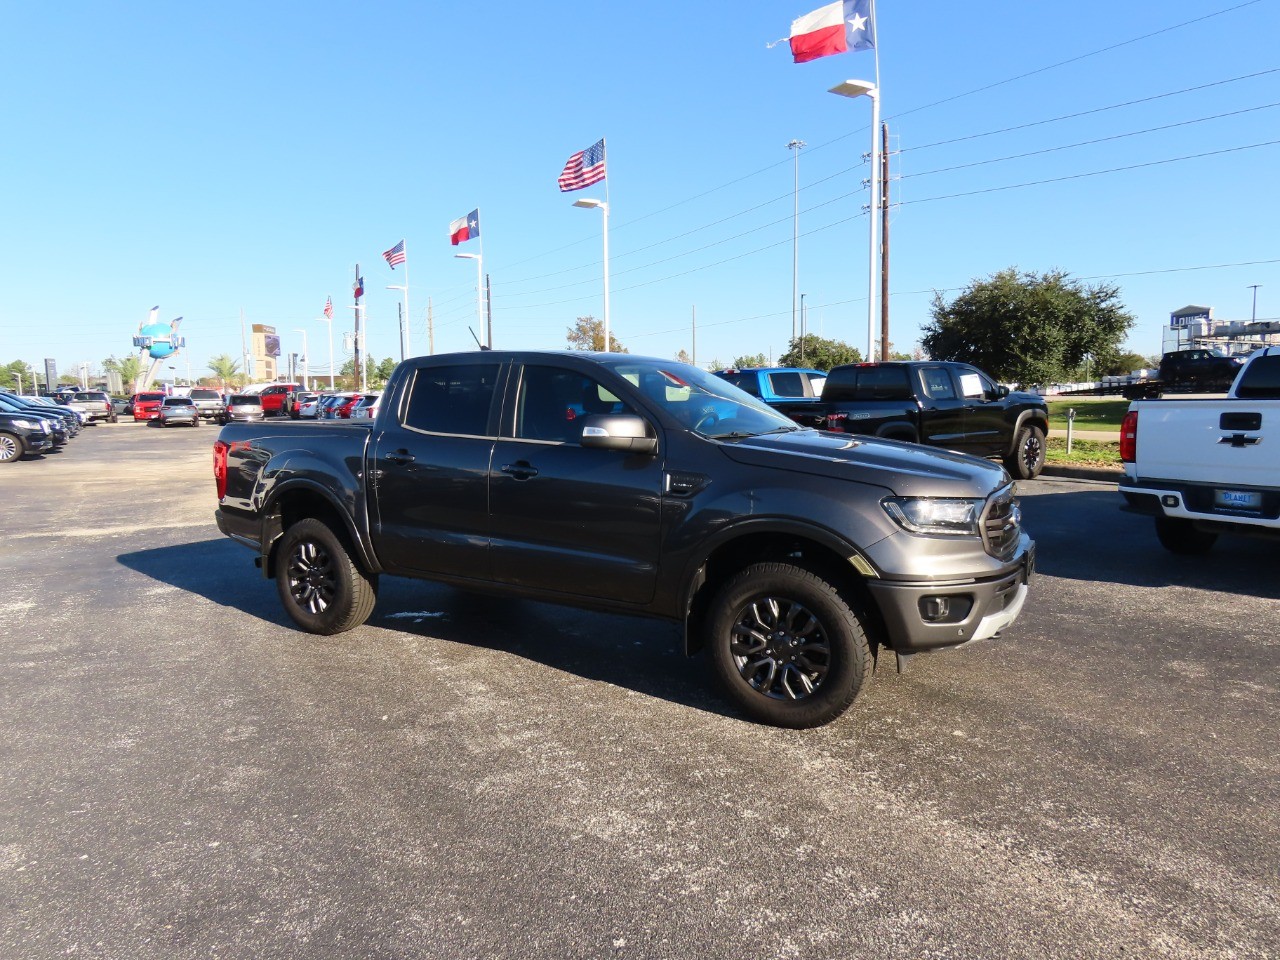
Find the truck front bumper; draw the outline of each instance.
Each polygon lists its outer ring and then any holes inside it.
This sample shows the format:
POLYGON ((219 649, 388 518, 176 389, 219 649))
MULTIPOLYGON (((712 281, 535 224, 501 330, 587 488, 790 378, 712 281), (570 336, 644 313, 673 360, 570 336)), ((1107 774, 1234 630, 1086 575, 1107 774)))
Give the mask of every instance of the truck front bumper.
POLYGON ((1022 611, 1035 565, 1035 544, 1031 541, 1025 551, 1015 558, 1012 567, 996 577, 962 583, 906 583, 878 579, 866 581, 884 619, 890 645, 900 655, 957 646, 994 637, 1014 623, 1022 611))

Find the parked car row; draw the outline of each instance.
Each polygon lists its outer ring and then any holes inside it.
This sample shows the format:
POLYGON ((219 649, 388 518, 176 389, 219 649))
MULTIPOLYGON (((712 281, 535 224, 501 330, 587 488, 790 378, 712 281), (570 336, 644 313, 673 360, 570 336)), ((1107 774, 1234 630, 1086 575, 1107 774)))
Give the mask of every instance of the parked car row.
POLYGON ((354 392, 339 392, 314 394, 300 393, 295 419, 368 419, 376 414, 381 392, 358 393, 354 392))
POLYGON ((87 413, 72 406, 59 404, 51 398, 23 396, 7 392, 0 392, 0 466, 26 458, 59 451, 68 440, 77 435, 88 421, 87 413))

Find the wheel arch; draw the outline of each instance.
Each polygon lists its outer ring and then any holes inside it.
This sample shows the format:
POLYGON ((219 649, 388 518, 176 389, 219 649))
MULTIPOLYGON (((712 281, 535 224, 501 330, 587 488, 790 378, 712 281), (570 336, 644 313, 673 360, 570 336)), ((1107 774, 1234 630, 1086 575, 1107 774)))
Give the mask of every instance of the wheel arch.
POLYGON ((1037 426, 1048 438, 1049 430, 1047 415, 1044 411, 1029 409, 1020 412, 1014 424, 1007 449, 1004 456, 1012 456, 1017 452, 1019 434, 1023 428, 1028 425, 1037 426))
POLYGON ((345 537, 351 550, 353 560, 368 574, 380 573, 380 567, 366 549, 366 545, 349 513, 330 490, 310 479, 299 478, 283 483, 274 490, 262 509, 261 564, 264 577, 274 577, 275 561, 281 539, 290 526, 303 519, 310 518, 322 520, 345 537))
POLYGON ((884 623, 872 594, 865 582, 867 574, 860 572, 855 562, 874 576, 874 569, 855 545, 821 528, 800 523, 747 522, 739 524, 716 539, 686 581, 684 601, 685 654, 692 657, 704 647, 704 626, 710 602, 721 586, 741 570, 761 562, 784 562, 794 564, 821 576, 838 589, 850 605, 867 616, 866 630, 873 645, 887 645, 884 623))

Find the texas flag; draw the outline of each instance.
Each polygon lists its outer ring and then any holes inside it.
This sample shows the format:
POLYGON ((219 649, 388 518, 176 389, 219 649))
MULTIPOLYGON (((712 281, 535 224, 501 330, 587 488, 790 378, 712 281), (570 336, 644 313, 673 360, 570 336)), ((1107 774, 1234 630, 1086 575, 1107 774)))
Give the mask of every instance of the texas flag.
POLYGON ((454 220, 450 223, 449 228, 452 244, 457 245, 463 242, 480 236, 478 208, 465 217, 454 220))
POLYGON ((841 0, 826 5, 792 22, 790 37, 790 45, 793 55, 793 62, 800 63, 840 53, 870 49, 875 46, 875 33, 871 10, 872 0, 841 0))

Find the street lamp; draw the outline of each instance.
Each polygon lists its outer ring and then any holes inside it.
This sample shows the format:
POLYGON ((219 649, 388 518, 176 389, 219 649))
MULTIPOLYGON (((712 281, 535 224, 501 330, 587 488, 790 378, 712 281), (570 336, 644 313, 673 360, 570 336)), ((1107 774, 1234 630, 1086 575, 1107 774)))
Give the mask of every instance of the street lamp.
POLYGON ((329 384, 331 392, 335 390, 334 373, 334 367, 332 329, 332 319, 328 317, 315 318, 317 322, 325 322, 328 327, 329 365, 329 384))
POLYGON ((408 320, 409 316, 408 297, 408 283, 404 285, 387 285, 385 289, 401 291, 403 295, 404 301, 400 318, 400 333, 401 361, 409 357, 409 339, 408 320))
POLYGON ((304 343, 303 348, 302 366, 303 370, 302 377, 302 384, 305 391, 308 387, 309 363, 309 353, 307 335, 307 331, 302 328, 294 328, 294 332, 299 332, 302 334, 304 343))
MULTIPOLYGON (((477 265, 477 328, 480 333, 485 333, 485 327, 483 315, 483 259, 482 254, 466 253, 456 253, 454 258, 475 260, 477 265)), ((492 332, 490 329, 486 335, 486 346, 492 350, 492 332)))
POLYGON ((879 208, 879 146, 878 135, 880 123, 880 111, 879 92, 875 84, 862 80, 847 80, 828 91, 834 94, 851 98, 866 96, 872 100, 872 117, 871 132, 872 148, 870 156, 871 160, 869 230, 869 265, 867 362, 874 361, 873 352, 876 322, 876 299, 875 294, 877 271, 877 212, 879 208))
POLYGON ((604 351, 611 352, 610 319, 608 227, 609 219, 609 206, 607 202, 588 198, 583 198, 574 201, 574 206, 585 208, 598 208, 602 211, 603 219, 603 300, 604 304, 603 317, 604 351))
POLYGON ((792 315, 792 339, 797 338, 798 246, 798 167, 800 151, 806 145, 804 141, 798 139, 794 139, 786 144, 787 148, 793 151, 794 164, 794 190, 793 195, 794 201, 793 224, 793 292, 792 315))

